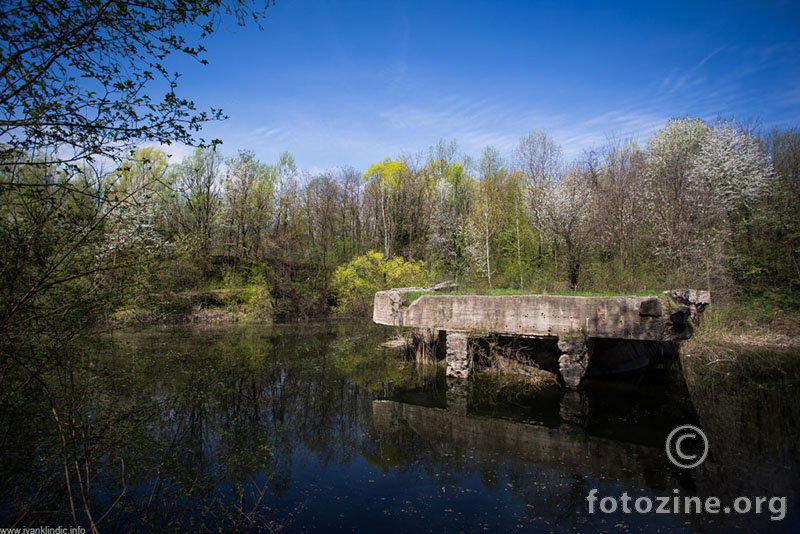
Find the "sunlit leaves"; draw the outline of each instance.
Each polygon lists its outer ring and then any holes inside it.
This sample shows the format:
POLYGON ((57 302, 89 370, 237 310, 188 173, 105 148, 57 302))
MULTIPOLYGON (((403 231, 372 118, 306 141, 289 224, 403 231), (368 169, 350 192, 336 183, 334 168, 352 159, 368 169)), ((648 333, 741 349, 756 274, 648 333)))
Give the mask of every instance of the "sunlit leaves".
POLYGON ((394 189, 398 187, 402 181, 403 177, 408 171, 407 165, 403 161, 391 160, 387 158, 381 162, 373 165, 364 173, 364 180, 374 180, 383 186, 389 189, 394 189))
POLYGON ((370 251, 365 254, 357 257, 336 269, 333 276, 332 287, 338 301, 337 311, 342 314, 365 315, 367 310, 371 309, 373 297, 376 291, 392 288, 411 287, 419 287, 425 285, 427 276, 425 263, 421 261, 407 261, 400 257, 386 259, 382 253, 375 251, 370 251))
POLYGON ((4 3, 0 16, 0 135, 10 147, 33 153, 45 148, 57 155, 59 162, 71 162, 102 156, 120 158, 130 146, 142 141, 202 143, 195 135, 205 121, 223 118, 221 110, 197 112, 193 101, 175 94, 179 74, 169 71, 167 60, 174 54, 186 55, 204 62, 202 40, 213 32, 220 13, 230 8, 241 23, 252 15, 257 20, 263 13, 252 10, 248 1, 235 1, 232 7, 215 0, 185 1, 161 0, 143 3, 117 2, 69 2, 61 0, 28 1, 17 0, 4 3), (199 42, 189 42, 185 36, 196 34, 200 29, 199 42))

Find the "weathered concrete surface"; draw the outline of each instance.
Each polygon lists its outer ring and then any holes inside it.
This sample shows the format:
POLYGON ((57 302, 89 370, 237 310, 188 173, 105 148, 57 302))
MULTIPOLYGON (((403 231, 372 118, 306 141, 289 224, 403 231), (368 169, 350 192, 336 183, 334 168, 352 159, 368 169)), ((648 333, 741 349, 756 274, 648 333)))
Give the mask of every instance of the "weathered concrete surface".
POLYGON ((456 295, 423 295, 404 310, 400 291, 390 290, 376 293, 373 314, 374 322, 387 325, 518 335, 541 336, 584 335, 591 337, 649 340, 661 339, 671 325, 663 303, 658 297, 585 297, 534 295, 506 296, 456 295))
POLYGON ((375 323, 393 326, 404 326, 395 321, 402 321, 402 315, 397 315, 403 306, 402 293, 430 291, 433 292, 446 292, 455 289, 457 285, 449 282, 445 282, 431 287, 409 287, 392 289, 384 291, 377 292, 374 298, 373 319, 375 323))
POLYGON ((586 373, 591 353, 592 340, 582 337, 560 337, 558 343, 558 347, 561 353, 559 360, 559 370, 566 386, 571 389, 577 388, 586 373))
POLYGON ((468 378, 471 373, 472 362, 470 357, 469 342, 468 336, 463 332, 451 331, 447 332, 446 343, 447 376, 453 378, 468 378))
POLYGON ((373 321, 384 325, 434 329, 447 332, 447 351, 448 377, 467 378, 472 369, 469 351, 469 337, 491 334, 557 338, 560 352, 559 367, 566 386, 575 389, 585 374, 592 352, 591 338, 648 341, 677 341, 691 337, 694 330, 693 323, 710 301, 708 292, 693 290, 676 290, 665 293, 665 297, 590 297, 535 295, 500 296, 460 295, 423 295, 405 308, 402 294, 409 288, 377 292, 374 300, 373 321))

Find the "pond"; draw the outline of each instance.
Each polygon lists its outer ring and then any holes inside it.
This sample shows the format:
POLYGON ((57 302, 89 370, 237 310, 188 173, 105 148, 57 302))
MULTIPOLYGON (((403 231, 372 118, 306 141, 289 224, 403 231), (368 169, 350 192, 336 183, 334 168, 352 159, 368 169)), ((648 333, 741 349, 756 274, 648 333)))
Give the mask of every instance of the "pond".
POLYGON ((54 372, 54 381, 65 393, 54 409, 38 398, 24 399, 29 413, 2 412, 3 427, 0 526, 30 526, 89 525, 89 516, 101 532, 131 531, 444 532, 660 531, 665 532, 727 531, 734 527, 780 532, 800 529, 798 464, 800 433, 797 379, 757 381, 742 389, 688 388, 679 368, 659 366, 633 381, 588 381, 577 393, 556 387, 535 388, 518 381, 483 374, 463 384, 448 383, 441 366, 415 364, 380 344, 398 331, 366 322, 334 322, 265 326, 170 327, 115 334, 73 358, 77 363, 69 373, 54 372), (679 469, 666 455, 665 442, 672 430, 687 423, 703 430, 710 444, 708 459, 695 469, 679 469), (684 498, 719 499, 719 510, 685 511, 684 498), (57 408, 61 427, 45 415, 57 408), (655 513, 667 501, 670 513, 655 513))

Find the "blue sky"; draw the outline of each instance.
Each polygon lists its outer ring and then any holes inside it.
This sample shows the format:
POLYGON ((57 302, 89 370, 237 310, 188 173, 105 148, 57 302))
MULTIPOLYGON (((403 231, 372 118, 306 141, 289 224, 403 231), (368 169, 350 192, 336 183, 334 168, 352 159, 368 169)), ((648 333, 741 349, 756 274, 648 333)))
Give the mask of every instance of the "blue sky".
POLYGON ((455 140, 462 152, 477 157, 488 144, 509 155, 524 134, 537 130, 547 131, 561 146, 568 161, 611 140, 644 142, 672 117, 693 116, 712 121, 719 117, 758 122, 764 127, 800 127, 800 1, 704 2, 559 2, 278 0, 268 11, 262 29, 227 24, 207 42, 209 66, 193 63, 182 66, 181 92, 201 108, 222 107, 230 119, 205 126, 202 137, 223 139, 222 153, 231 156, 241 149, 253 150, 261 161, 273 164, 284 150, 293 153, 300 168, 313 171, 349 165, 361 171, 385 158, 425 152, 440 139, 455 140))

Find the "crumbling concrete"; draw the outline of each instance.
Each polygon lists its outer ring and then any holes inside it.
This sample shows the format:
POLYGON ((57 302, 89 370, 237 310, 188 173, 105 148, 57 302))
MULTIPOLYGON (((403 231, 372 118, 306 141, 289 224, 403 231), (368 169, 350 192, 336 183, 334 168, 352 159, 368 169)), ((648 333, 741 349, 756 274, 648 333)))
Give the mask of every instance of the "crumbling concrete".
POLYGON ((572 337, 564 336, 559 338, 558 345, 561 355, 559 358, 559 370, 566 386, 571 389, 576 389, 585 375, 587 370, 592 348, 592 341, 582 336, 578 337, 572 337))
POLYGON ((540 295, 498 296, 429 294, 422 296, 406 306, 403 296, 411 288, 377 292, 374 299, 373 322, 386 325, 436 329, 447 333, 447 374, 454 378, 467 378, 472 371, 469 337, 491 334, 534 337, 558 338, 560 372, 566 386, 575 389, 585 374, 592 355, 592 339, 602 338, 661 342, 688 339, 693 333, 693 324, 710 301, 709 292, 693 290, 675 290, 665 293, 663 297, 587 297, 540 295))
POLYGON ((466 378, 470 376, 472 369, 472 362, 470 355, 469 339, 465 332, 453 331, 447 331, 446 350, 447 376, 451 378, 466 378))

